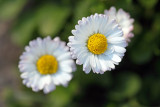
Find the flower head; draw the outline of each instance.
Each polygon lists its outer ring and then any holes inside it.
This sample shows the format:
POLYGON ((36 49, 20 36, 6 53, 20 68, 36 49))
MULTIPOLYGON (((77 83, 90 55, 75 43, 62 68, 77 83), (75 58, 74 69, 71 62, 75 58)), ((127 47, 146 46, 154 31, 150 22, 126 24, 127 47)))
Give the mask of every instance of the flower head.
POLYGON ((23 80, 23 85, 24 83, 27 87, 31 87, 33 91, 38 92, 36 91, 42 90, 45 92, 43 93, 48 93, 54 90, 56 86, 56 85, 60 85, 67 86, 68 82, 71 80, 72 76, 71 72, 72 73, 74 71, 75 67, 74 61, 72 60, 69 52, 68 51, 69 49, 66 45, 65 47, 65 42, 59 41, 61 40, 57 37, 53 40, 49 37, 43 38, 45 39, 37 38, 36 40, 30 41, 29 46, 26 46, 25 51, 20 57, 19 67, 21 74, 22 72, 21 77, 23 80))
POLYGON ((133 26, 134 19, 130 18, 130 17, 129 13, 125 12, 123 9, 119 9, 116 13, 116 8, 114 7, 112 7, 108 10, 106 10, 104 11, 105 15, 109 15, 111 18, 116 19, 117 22, 120 26, 121 27, 124 34, 123 36, 124 36, 128 43, 129 41, 130 43, 130 38, 131 38, 135 35, 130 31, 132 31, 134 27, 133 26))
POLYGON ((87 73, 89 73, 91 70, 92 69, 94 73, 98 73, 102 74, 106 71, 110 71, 110 70, 115 68, 115 66, 114 64, 118 65, 119 61, 120 63, 122 58, 123 57, 126 50, 125 47, 127 45, 124 37, 122 37, 123 35, 123 33, 121 29, 118 25, 115 20, 110 20, 108 16, 106 15, 98 14, 94 14, 96 15, 92 15, 86 18, 85 17, 78 21, 78 25, 75 26, 75 30, 72 30, 72 32, 73 36, 70 36, 68 45, 70 48, 72 58, 77 59, 76 62, 76 63, 80 65, 83 64, 83 70, 87 73))

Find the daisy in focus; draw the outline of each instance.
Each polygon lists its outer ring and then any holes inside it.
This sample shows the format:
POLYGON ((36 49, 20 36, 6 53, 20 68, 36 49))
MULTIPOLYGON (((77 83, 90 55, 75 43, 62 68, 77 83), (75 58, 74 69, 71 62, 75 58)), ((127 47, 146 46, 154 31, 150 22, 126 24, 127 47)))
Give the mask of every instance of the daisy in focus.
POLYGON ((50 37, 43 38, 45 39, 37 38, 36 40, 30 41, 29 46, 26 46, 25 48, 25 52, 20 56, 19 67, 21 74, 22 72, 21 77, 23 80, 23 85, 24 83, 27 87, 31 87, 33 91, 38 92, 36 91, 43 90, 44 93, 48 93, 54 90, 56 86, 56 85, 60 85, 67 86, 68 82, 72 79, 72 74, 71 74, 75 69, 75 65, 73 60, 71 59, 70 52, 68 52, 69 49, 66 45, 65 47, 65 42, 60 41, 60 40, 57 36, 56 38, 52 40, 50 37))
POLYGON ((70 36, 69 39, 69 43, 67 44, 70 48, 72 58, 77 59, 76 62, 77 64, 82 65, 83 63, 83 70, 86 72, 84 73, 89 73, 91 70, 92 69, 94 73, 98 73, 102 74, 106 71, 110 71, 110 70, 115 68, 115 65, 118 65, 124 55, 124 54, 126 50, 125 48, 127 44, 125 38, 123 37, 123 33, 121 29, 114 19, 112 20, 106 15, 98 14, 94 14, 96 15, 92 15, 86 18, 85 17, 78 21, 78 25, 75 26, 75 30, 72 30, 72 32, 73 36, 70 36))
POLYGON ((108 10, 106 10, 104 11, 105 15, 108 15, 112 18, 116 19, 117 22, 120 26, 121 27, 124 34, 123 36, 124 36, 128 43, 129 41, 130 43, 130 38, 131 38, 135 35, 130 31, 132 31, 134 27, 133 26, 134 19, 130 18, 130 17, 129 13, 125 12, 123 9, 119 9, 116 13, 116 8, 114 7, 112 7, 108 10))

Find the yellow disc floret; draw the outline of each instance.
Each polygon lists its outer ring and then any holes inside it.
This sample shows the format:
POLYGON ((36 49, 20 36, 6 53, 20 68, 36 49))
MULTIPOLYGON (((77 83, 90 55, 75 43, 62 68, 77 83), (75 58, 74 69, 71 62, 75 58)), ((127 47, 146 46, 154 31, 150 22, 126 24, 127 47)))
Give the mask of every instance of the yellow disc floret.
POLYGON ((42 74, 52 74, 57 72, 58 64, 58 63, 55 57, 51 55, 43 55, 45 56, 42 56, 38 59, 37 64, 37 68, 41 75, 42 74))
POLYGON ((95 54, 100 54, 104 53, 107 49, 107 45, 108 46, 106 37, 102 34, 96 33, 98 34, 93 34, 93 35, 89 37, 87 46, 90 52, 94 53, 95 54))

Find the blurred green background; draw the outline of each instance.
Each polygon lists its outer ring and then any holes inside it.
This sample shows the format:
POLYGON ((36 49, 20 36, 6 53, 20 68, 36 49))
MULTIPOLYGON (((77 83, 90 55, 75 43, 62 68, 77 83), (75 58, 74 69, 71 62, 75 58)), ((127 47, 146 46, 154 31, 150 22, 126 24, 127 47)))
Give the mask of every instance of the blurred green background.
POLYGON ((83 107, 154 107, 160 107, 160 35, 160 0, 0 0, 0 107, 83 107), (82 66, 77 66, 77 70, 74 74, 74 76, 67 88, 61 86, 57 86, 56 90, 45 96, 42 92, 34 93, 30 88, 26 88, 22 83, 19 71, 17 67, 19 59, 19 55, 23 52, 25 44, 27 46, 29 41, 38 37, 44 37, 49 35, 53 38, 58 35, 64 41, 68 42, 68 36, 72 35, 71 31, 80 19, 95 13, 103 13, 104 9, 108 9, 114 5, 117 9, 121 8, 130 13, 131 17, 135 19, 134 26, 134 31, 135 36, 127 48, 127 51, 120 65, 116 66, 116 69, 111 72, 105 72, 104 75, 99 75, 91 73, 87 75, 82 71, 82 66))

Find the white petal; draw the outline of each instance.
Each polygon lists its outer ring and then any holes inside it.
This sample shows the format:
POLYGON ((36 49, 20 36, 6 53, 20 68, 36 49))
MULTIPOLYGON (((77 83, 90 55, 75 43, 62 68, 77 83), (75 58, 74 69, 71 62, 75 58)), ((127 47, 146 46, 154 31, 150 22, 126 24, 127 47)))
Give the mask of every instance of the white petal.
POLYGON ((121 58, 117 55, 115 54, 113 54, 109 56, 109 58, 110 56, 112 60, 116 62, 121 62, 121 58))
POLYGON ((106 42, 113 44, 125 42, 125 39, 122 37, 116 37, 108 39, 108 41, 106 42))
POLYGON ((102 74, 101 70, 101 66, 97 55, 95 55, 95 60, 96 66, 95 71, 97 74, 100 73, 102 74))
POLYGON ((108 45, 107 50, 103 53, 106 55, 112 54, 114 51, 114 49, 112 45, 108 45))
POLYGON ((102 55, 100 55, 98 56, 99 60, 99 61, 101 65, 101 69, 104 73, 108 68, 108 66, 106 64, 104 59, 102 55))
POLYGON ((69 52, 67 53, 65 53, 61 55, 56 59, 59 61, 69 59, 70 59, 71 56, 69 52))
POLYGON ((44 93, 47 94, 55 89, 55 85, 51 82, 50 84, 45 86, 43 90, 44 93))
POLYGON ((93 53, 90 57, 90 64, 93 71, 93 73, 96 67, 95 56, 93 53))
POLYGON ((118 46, 113 46, 114 50, 119 53, 125 53, 126 51, 126 49, 122 47, 118 46))
POLYGON ((83 68, 83 70, 86 72, 84 73, 89 73, 91 71, 90 60, 90 56, 88 56, 84 63, 83 68))
POLYGON ((102 56, 104 59, 106 65, 110 68, 115 69, 115 66, 112 61, 109 57, 109 56, 102 55, 102 56))

